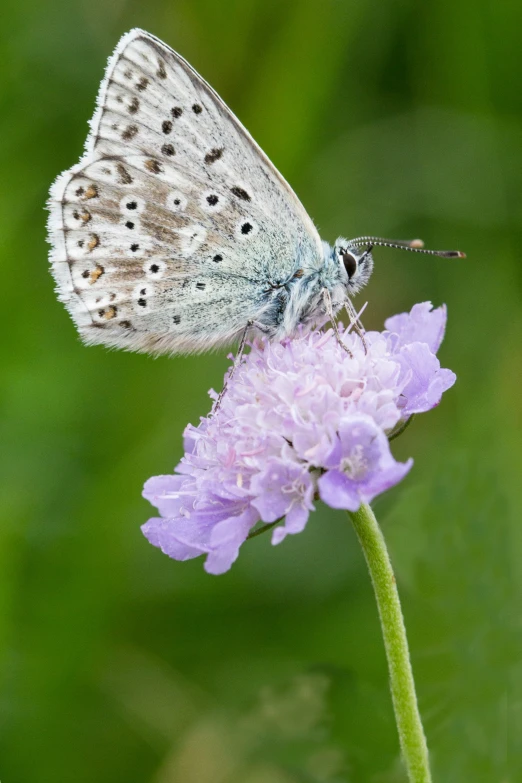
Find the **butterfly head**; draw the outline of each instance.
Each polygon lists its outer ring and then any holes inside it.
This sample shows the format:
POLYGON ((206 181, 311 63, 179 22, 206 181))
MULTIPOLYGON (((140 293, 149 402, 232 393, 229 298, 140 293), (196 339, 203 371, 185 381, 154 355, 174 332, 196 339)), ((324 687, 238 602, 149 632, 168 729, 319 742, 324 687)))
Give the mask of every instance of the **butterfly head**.
POLYGON ((342 238, 338 238, 334 246, 333 255, 340 268, 341 279, 345 286, 348 294, 352 295, 358 292, 368 281, 373 270, 373 258, 371 252, 373 246, 369 244, 364 247, 358 247, 354 245, 348 240, 342 238))

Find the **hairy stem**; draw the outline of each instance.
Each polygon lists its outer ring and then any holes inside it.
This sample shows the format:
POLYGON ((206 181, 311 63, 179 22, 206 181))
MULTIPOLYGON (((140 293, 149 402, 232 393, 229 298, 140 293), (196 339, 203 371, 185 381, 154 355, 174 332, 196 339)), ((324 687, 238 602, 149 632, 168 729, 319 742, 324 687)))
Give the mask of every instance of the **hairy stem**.
POLYGON ((357 512, 348 512, 363 550, 370 574, 377 602, 388 664, 392 697, 401 748, 410 783, 431 783, 427 744, 419 713, 404 622, 394 575, 383 535, 372 510, 369 505, 362 504, 357 512))

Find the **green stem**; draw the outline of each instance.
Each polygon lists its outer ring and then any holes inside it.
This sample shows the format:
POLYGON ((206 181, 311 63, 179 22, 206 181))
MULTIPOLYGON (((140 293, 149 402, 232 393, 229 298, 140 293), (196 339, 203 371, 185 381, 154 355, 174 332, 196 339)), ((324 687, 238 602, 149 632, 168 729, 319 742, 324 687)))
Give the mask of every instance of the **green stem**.
POLYGON ((271 523, 264 524, 260 527, 249 533, 246 540, 248 540, 258 536, 267 531, 271 529, 277 524, 281 522, 285 518, 281 516, 281 518, 271 523))
POLYGON ((412 414, 393 431, 388 435, 388 440, 390 442, 402 434, 409 426, 413 420, 416 414, 412 414))
POLYGON ((394 575, 383 535, 372 510, 369 505, 362 504, 357 512, 348 512, 362 547, 369 570, 377 602, 388 664, 392 697, 402 753, 406 766, 410 783, 431 783, 427 744, 419 714, 404 622, 394 575))

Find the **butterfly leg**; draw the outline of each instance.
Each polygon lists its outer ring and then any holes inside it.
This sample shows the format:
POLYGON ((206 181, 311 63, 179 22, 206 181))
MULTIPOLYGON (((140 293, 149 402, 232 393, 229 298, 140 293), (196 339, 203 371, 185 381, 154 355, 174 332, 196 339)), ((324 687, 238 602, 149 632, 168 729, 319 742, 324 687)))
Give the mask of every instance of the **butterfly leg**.
POLYGON ((341 338, 338 327, 336 319, 334 314, 333 309, 331 298, 329 291, 325 288, 323 291, 323 298, 325 306, 326 312, 332 325, 336 339, 338 343, 349 355, 349 356, 353 358, 353 355, 349 348, 345 345, 341 338))
POLYGON ((358 314, 350 300, 347 297, 345 304, 345 308, 347 312, 350 319, 350 323, 360 338, 362 342, 365 353, 366 355, 368 352, 367 343, 365 338, 364 329, 363 325, 359 318, 360 313, 358 314))
POLYGON ((237 353, 232 367, 225 381, 222 389, 215 402, 212 412, 214 414, 219 410, 222 400, 226 392, 228 385, 234 374, 237 368, 241 362, 246 342, 248 331, 255 325, 254 321, 249 320, 242 334, 237 353))

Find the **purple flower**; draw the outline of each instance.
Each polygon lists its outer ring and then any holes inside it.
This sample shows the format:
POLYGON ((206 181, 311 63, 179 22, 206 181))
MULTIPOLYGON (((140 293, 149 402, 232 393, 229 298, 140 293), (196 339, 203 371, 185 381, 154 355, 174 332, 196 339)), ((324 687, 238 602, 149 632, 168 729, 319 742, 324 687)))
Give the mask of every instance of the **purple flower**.
POLYGON ((455 382, 455 374, 442 368, 435 354, 442 340, 446 318, 445 307, 433 310, 430 303, 415 304, 411 312, 388 318, 385 331, 366 333, 367 352, 358 336, 339 326, 350 355, 339 346, 332 331, 315 330, 279 344, 256 340, 231 379, 219 410, 185 431, 185 454, 173 475, 155 477, 146 482, 143 494, 159 510, 160 516, 149 520, 141 529, 150 542, 175 559, 184 560, 206 554, 205 570, 216 575, 228 570, 237 557, 241 545, 258 522, 271 523, 284 518, 284 523, 273 530, 272 543, 277 544, 288 535, 303 531, 316 497, 332 507, 353 510, 399 482, 411 468, 412 460, 399 464, 391 454, 387 434, 413 413, 426 411, 439 403, 442 393, 455 382))

